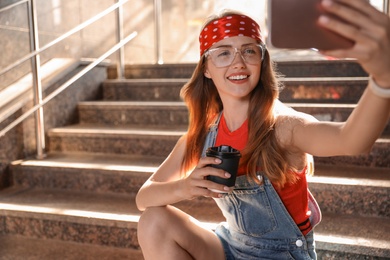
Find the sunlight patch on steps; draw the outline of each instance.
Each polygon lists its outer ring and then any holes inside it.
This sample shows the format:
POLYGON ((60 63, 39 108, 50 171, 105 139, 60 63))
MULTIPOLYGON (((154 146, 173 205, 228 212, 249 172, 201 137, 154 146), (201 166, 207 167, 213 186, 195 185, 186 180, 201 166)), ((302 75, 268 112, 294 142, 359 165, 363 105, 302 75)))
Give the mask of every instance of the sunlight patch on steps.
POLYGON ((108 213, 91 211, 77 210, 71 210, 49 207, 33 206, 12 204, 10 203, 0 203, 0 210, 7 210, 14 211, 35 213, 52 214, 67 216, 80 217, 95 219, 99 219, 120 221, 133 222, 138 222, 139 218, 139 215, 121 214, 108 213))
POLYGON ((352 185, 356 186, 361 185, 379 187, 390 187, 390 181, 382 180, 361 179, 353 178, 328 177, 320 176, 308 176, 307 179, 309 183, 333 184, 344 185, 352 185))
MULTIPOLYGON (((66 209, 62 209, 50 207, 34 206, 13 204, 11 203, 0 203, 0 210, 6 210, 13 211, 34 213, 59 215, 66 216, 79 217, 93 219, 98 219, 120 221, 138 223, 140 216, 141 215, 121 214, 107 213, 101 212, 81 210, 66 209)), ((199 221, 192 217, 190 217, 190 220, 202 227, 213 231, 217 227, 218 223, 208 222, 199 221)))
POLYGON ((335 244, 350 245, 356 245, 369 247, 382 248, 387 248, 389 247, 389 243, 387 241, 375 239, 370 238, 369 240, 363 237, 349 236, 340 236, 330 235, 320 234, 314 233, 315 239, 315 240, 319 242, 335 244))
POLYGON ((81 134, 86 135, 90 134, 109 135, 115 134, 116 135, 133 135, 154 136, 158 135, 163 136, 181 136, 186 132, 184 131, 169 131, 151 130, 139 129, 141 130, 133 129, 113 129, 94 127, 96 128, 76 128, 66 127, 64 128, 59 128, 51 129, 51 133, 74 134, 81 134))
POLYGON ((133 106, 142 107, 143 109, 152 110, 157 108, 155 107, 160 107, 165 108, 169 106, 170 108, 174 107, 183 108, 187 109, 186 108, 184 101, 111 101, 99 100, 97 101, 88 101, 80 102, 79 101, 78 106, 86 106, 88 107, 93 106, 106 107, 113 108, 111 107, 133 106))
POLYGON ((21 165, 28 166, 52 167, 59 167, 74 168, 91 169, 95 169, 97 168, 106 170, 121 171, 146 172, 145 173, 155 172, 157 169, 157 167, 147 166, 125 165, 114 164, 100 163, 95 163, 73 162, 50 161, 38 161, 32 160, 21 163, 21 165))

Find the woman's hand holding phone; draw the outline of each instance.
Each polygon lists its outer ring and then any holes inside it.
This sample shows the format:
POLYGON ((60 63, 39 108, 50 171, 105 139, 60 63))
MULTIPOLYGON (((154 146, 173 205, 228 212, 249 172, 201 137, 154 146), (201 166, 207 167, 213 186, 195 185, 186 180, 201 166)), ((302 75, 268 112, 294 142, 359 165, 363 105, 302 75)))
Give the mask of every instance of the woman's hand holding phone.
POLYGON ((376 83, 380 86, 386 87, 390 87, 390 17, 379 11, 366 0, 322 0, 322 6, 327 12, 341 18, 347 22, 334 19, 330 16, 324 15, 320 16, 318 21, 320 25, 354 42, 353 46, 346 49, 328 50, 320 51, 325 55, 332 56, 338 58, 355 58, 370 75, 374 78, 376 83))

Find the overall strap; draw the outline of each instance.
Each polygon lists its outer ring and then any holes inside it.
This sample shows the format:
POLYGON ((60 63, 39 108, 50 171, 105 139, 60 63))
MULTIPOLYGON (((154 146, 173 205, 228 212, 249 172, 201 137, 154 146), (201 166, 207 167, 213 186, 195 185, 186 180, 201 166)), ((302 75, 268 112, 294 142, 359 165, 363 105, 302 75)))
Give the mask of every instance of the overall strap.
POLYGON ((206 155, 206 150, 210 147, 214 146, 218 131, 218 126, 220 121, 221 115, 222 117, 222 112, 220 112, 217 117, 213 124, 210 125, 208 134, 207 134, 203 149, 202 153, 202 157, 205 157, 206 155))

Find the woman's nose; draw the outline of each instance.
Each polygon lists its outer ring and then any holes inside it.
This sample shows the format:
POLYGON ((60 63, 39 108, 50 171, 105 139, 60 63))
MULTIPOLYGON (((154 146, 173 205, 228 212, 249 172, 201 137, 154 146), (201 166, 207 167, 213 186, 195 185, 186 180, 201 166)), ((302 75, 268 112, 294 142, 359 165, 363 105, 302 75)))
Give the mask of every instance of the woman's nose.
POLYGON ((234 58, 232 62, 233 66, 236 67, 242 67, 242 68, 246 67, 246 65, 244 57, 242 56, 241 52, 236 50, 235 55, 234 53, 234 58))

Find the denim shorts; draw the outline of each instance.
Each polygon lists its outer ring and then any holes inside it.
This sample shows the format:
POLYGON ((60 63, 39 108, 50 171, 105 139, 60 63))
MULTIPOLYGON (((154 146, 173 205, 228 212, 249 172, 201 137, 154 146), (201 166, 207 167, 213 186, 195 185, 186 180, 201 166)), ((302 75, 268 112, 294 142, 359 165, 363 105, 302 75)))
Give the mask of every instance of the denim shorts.
POLYGON ((235 189, 233 192, 226 194, 221 198, 215 200, 226 219, 226 222, 220 224, 215 231, 222 243, 226 254, 226 259, 275 259, 279 260, 288 259, 316 259, 316 255, 314 246, 313 231, 304 236, 284 206, 277 193, 268 179, 264 178, 263 184, 259 185, 253 181, 248 180, 246 176, 241 176, 237 178, 235 189))

